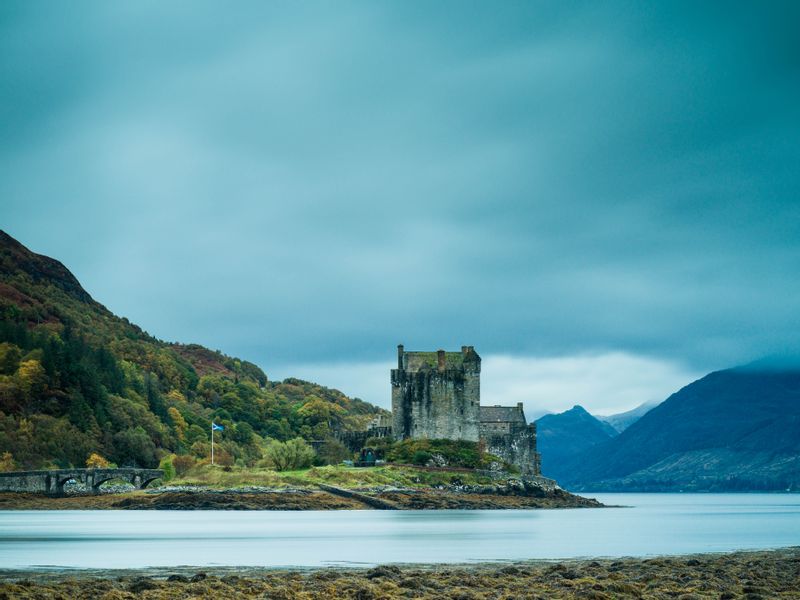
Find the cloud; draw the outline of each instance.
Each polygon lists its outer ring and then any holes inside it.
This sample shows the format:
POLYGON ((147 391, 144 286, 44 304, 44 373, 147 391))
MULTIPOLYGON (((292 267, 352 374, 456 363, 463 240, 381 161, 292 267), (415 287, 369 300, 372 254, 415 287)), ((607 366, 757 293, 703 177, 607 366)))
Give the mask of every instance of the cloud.
POLYGON ((498 11, 492 3, 422 5, 403 3, 240 4, 233 12, 211 3, 118 5, 87 2, 79 20, 69 8, 31 3, 0 14, 0 91, 5 99, 0 108, 0 216, 6 229, 30 247, 63 260, 96 298, 163 339, 199 342, 257 362, 270 372, 294 365, 373 364, 400 340, 421 348, 473 344, 490 357, 645 356, 700 371, 728 366, 794 346, 800 332, 795 300, 800 294, 800 181, 797 177, 800 88, 795 4, 717 7, 675 3, 656 7, 615 2, 572 8, 523 2, 498 11))
MULTIPOLYGON (((499 355, 483 356, 481 378, 481 405, 513 405, 522 401, 528 420, 533 420, 544 414, 561 412, 579 404, 595 415, 609 415, 625 411, 647 402, 658 402, 705 374, 671 361, 616 352, 603 354, 550 357, 530 357, 499 355)), ((396 363, 388 362, 301 364, 286 365, 269 375, 276 379, 292 376, 319 382, 391 410, 391 388, 388 375, 396 363)))

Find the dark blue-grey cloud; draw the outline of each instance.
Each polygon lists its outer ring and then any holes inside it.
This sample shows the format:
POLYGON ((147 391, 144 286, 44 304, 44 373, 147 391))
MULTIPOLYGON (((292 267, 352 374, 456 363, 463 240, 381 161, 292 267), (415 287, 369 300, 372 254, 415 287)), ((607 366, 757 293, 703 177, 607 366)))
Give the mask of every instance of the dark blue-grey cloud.
POLYGON ((684 362, 696 371, 791 349, 800 335, 797 300, 800 295, 800 41, 796 3, 662 3, 392 3, 101 3, 5 2, 0 9, 0 212, 4 228, 35 250, 63 259, 95 297, 162 338, 198 342, 255 360, 267 369, 286 363, 390 360, 395 342, 421 348, 473 344, 485 353, 542 356, 617 351, 684 362))

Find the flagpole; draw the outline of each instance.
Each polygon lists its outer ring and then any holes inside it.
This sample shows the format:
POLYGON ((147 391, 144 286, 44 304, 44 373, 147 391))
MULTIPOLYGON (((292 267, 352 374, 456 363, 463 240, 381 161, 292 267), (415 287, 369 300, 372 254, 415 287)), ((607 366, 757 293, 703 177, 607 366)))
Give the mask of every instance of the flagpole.
POLYGON ((212 419, 211 430, 211 465, 214 465, 214 426, 213 421, 212 419))

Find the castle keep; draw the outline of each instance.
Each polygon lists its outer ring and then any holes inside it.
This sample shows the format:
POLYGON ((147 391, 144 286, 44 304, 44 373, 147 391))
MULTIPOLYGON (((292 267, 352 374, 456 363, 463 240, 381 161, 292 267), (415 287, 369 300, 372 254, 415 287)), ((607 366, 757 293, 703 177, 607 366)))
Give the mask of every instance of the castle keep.
POLYGON ((462 346, 461 352, 408 352, 399 344, 397 369, 391 369, 392 401, 392 433, 395 439, 418 438, 483 441, 487 451, 518 467, 524 475, 540 476, 540 461, 536 446, 536 426, 526 422, 521 402, 516 407, 490 406, 480 407, 480 381, 481 359, 472 346, 462 346))
POLYGON ((393 432, 395 439, 420 438, 463 440, 477 442, 479 438, 480 371, 481 359, 471 346, 463 346, 461 352, 406 352, 401 344, 398 349, 398 368, 391 371, 392 394, 393 432))

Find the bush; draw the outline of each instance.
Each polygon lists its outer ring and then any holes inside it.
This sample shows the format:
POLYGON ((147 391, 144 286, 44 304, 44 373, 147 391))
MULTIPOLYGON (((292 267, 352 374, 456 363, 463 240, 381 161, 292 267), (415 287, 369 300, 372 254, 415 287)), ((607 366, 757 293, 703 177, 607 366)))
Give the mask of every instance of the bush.
POLYGON ((270 440, 264 449, 265 461, 272 468, 278 471, 293 470, 309 467, 315 456, 314 450, 301 438, 296 438, 286 442, 282 442, 275 440, 270 440))
POLYGON ((226 467, 226 470, 234 465, 235 459, 230 453, 223 449, 215 450, 214 455, 214 464, 218 466, 226 467))
POLYGON ((351 459, 353 454, 346 446, 337 440, 333 439, 327 439, 321 446, 318 452, 318 458, 320 464, 336 465, 347 459, 351 459))
POLYGON ((195 466, 196 462, 195 458, 189 455, 178 455, 173 458, 172 461, 175 471, 178 476, 181 476, 195 466))
POLYGON ((435 455, 447 465, 453 467, 474 469, 479 468, 485 468, 493 461, 503 462, 502 460, 484 452, 479 442, 474 442, 439 439, 408 439, 395 443, 386 451, 386 461, 393 462, 420 465, 426 465, 435 455))
POLYGON ((110 462, 102 456, 97 453, 91 453, 89 457, 87 458, 86 463, 86 468, 98 468, 102 469, 110 467, 110 462))
POLYGON ((16 470, 16 464, 14 460, 13 455, 9 452, 4 452, 0 458, 0 472, 7 472, 16 470))
POLYGON ((175 479, 176 471, 173 462, 175 455, 168 455, 163 457, 159 463, 159 467, 157 468, 164 470, 164 475, 161 479, 165 482, 175 479))
POLYGON ((430 461, 432 457, 432 453, 422 450, 417 450, 414 454, 412 458, 411 462, 416 465, 426 465, 430 461))

